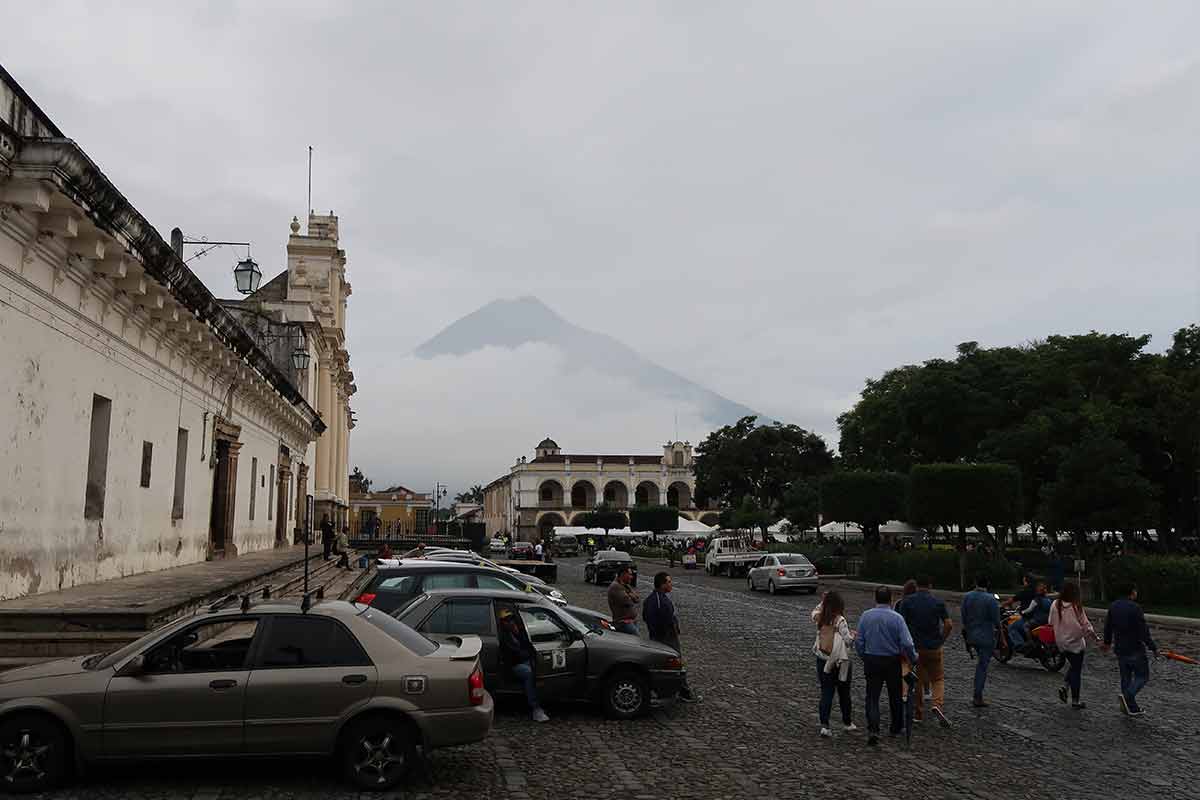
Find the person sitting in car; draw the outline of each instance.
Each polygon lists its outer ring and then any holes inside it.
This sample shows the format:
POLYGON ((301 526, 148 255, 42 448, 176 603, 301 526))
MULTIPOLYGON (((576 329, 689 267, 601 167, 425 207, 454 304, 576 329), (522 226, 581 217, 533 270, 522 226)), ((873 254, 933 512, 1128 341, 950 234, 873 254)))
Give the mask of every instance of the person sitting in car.
POLYGON ((501 662, 522 684, 533 720, 540 723, 549 722, 549 717, 541 706, 536 692, 535 677, 536 653, 513 609, 508 607, 502 607, 497 610, 498 633, 501 662))

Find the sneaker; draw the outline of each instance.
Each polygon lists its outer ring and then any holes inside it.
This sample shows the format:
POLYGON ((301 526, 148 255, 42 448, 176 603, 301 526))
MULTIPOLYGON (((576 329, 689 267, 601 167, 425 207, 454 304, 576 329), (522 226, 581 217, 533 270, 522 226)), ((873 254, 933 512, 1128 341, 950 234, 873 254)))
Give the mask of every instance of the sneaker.
POLYGON ((688 703, 697 703, 701 699, 693 692, 685 693, 679 693, 678 698, 681 702, 688 703))
POLYGON ((1122 710, 1126 715, 1131 715, 1131 710, 1127 699, 1122 692, 1118 694, 1122 710))
POLYGON ((844 732, 855 732, 859 730, 858 726, 852 722, 844 724, 844 732))
POLYGON ((877 735, 872 734, 868 738, 867 745, 871 747, 877 747, 879 744, 879 739, 877 735))
POLYGON ((1087 708, 1086 703, 1081 701, 1077 701, 1072 703, 1072 708, 1076 710, 1083 710, 1087 708))
POLYGON ((989 706, 988 702, 982 698, 975 698, 972 703, 973 707, 978 708, 985 708, 989 706))
POLYGON ((1068 700, 1068 688, 1064 685, 1059 688, 1058 693, 1058 697, 1061 703, 1066 704, 1068 700))
POLYGON ((532 718, 535 722, 542 723, 546 723, 550 719, 544 710, 540 708, 535 708, 532 713, 532 718))
POLYGON ((820 737, 830 738, 832 737, 832 733, 829 727, 822 727, 820 730, 820 737))
POLYGON ((932 707, 932 714, 936 717, 943 728, 950 728, 951 725, 948 719, 940 707, 932 707))
POLYGON ((1130 709, 1129 714, 1131 716, 1141 716, 1145 715, 1145 711, 1135 705, 1130 709))

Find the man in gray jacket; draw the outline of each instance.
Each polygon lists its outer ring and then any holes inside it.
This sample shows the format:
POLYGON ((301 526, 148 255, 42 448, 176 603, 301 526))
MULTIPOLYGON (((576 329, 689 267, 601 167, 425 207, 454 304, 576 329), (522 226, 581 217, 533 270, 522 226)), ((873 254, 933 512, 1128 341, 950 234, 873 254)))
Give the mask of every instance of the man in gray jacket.
POLYGON ((637 625, 638 604, 640 599, 638 594, 632 586, 633 574, 631 567, 626 566, 617 575, 608 590, 607 597, 611 612, 614 628, 618 631, 636 636, 640 634, 637 625))

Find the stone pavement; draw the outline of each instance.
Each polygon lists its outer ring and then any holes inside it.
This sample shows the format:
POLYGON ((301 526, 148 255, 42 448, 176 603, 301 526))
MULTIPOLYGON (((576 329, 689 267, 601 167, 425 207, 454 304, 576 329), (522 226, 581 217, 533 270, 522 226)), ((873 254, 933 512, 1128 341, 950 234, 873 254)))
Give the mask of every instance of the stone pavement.
MULTIPOLYGON (((502 704, 491 738, 479 745, 436 751, 428 777, 417 776, 396 798, 511 798, 515 800, 719 798, 775 797, 918 798, 1200 798, 1200 669, 1175 662, 1154 662, 1151 683, 1141 696, 1148 716, 1128 719, 1119 712, 1115 659, 1090 651, 1084 671, 1084 697, 1090 707, 1080 713, 1058 703, 1055 693, 1062 679, 1029 662, 993 666, 988 695, 993 707, 980 711, 969 707, 973 666, 955 632, 947 651, 947 712, 956 726, 947 732, 925 722, 917 728, 911 747, 885 737, 878 750, 867 749, 864 733, 836 733, 832 741, 818 738, 816 675, 810 649, 814 633, 808 614, 815 601, 808 595, 772 597, 747 591, 743 581, 676 571, 676 596, 692 683, 705 697, 699 706, 670 704, 639 720, 614 723, 589 706, 551 708, 549 725, 531 723, 520 704, 502 704)), ((66 798, 347 798, 360 796, 341 784, 327 761, 175 764, 107 768, 57 795, 66 798)), ((581 560, 560 560, 560 586, 575 604, 604 609, 604 588, 582 583, 581 560)), ((862 726, 863 680, 856 664, 853 691, 855 720, 862 726)), ((866 592, 847 591, 852 622, 871 602, 866 592)), ((654 569, 645 564, 640 589, 647 592, 654 569)))

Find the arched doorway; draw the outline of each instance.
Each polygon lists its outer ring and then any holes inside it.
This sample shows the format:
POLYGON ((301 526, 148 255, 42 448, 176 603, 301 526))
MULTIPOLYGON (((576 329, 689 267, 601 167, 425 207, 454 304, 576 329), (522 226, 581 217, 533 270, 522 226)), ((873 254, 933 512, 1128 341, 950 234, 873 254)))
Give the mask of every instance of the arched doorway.
POLYGON ((667 495, 667 505, 676 508, 692 508, 692 503, 691 490, 687 484, 680 481, 672 483, 668 488, 667 495))
POLYGON ((604 487, 604 502, 610 506, 618 508, 623 508, 628 506, 628 491, 624 483, 620 481, 611 481, 604 487))
POLYGON ((571 492, 571 504, 572 508, 581 509, 590 509, 596 506, 596 491, 594 486, 588 481, 578 481, 573 486, 571 492))
POLYGON ((648 481, 644 481, 638 485, 635 491, 635 504, 639 506, 656 505, 660 504, 660 497, 658 485, 648 481))
POLYGON ((543 507, 562 507, 564 494, 562 485, 557 480, 546 480, 539 487, 539 505, 543 507))
POLYGON ((548 542, 553 533, 554 527, 566 527, 566 522, 560 514, 554 513, 545 513, 538 520, 538 529, 540 537, 543 542, 548 542))

